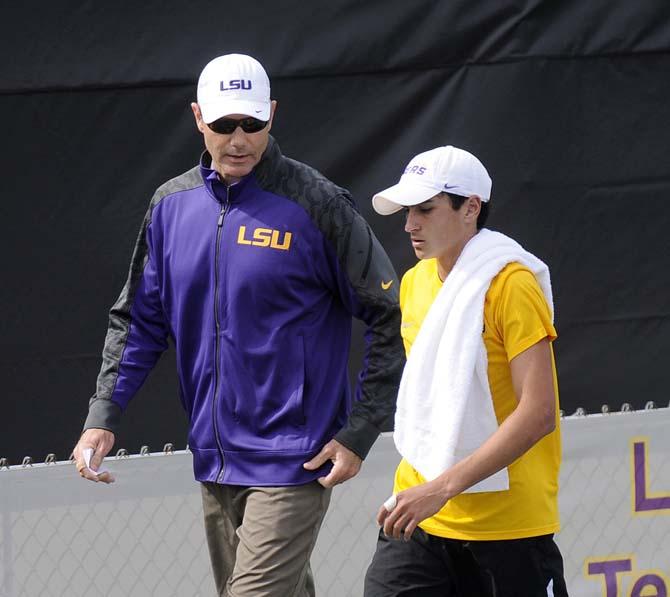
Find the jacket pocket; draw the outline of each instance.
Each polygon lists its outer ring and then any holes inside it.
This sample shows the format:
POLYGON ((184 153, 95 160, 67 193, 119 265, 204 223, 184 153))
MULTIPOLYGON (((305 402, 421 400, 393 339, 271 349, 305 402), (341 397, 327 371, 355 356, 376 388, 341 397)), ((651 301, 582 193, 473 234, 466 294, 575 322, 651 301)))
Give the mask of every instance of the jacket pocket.
POLYGON ((227 393, 232 399, 232 412, 234 420, 249 430, 255 430, 262 436, 273 436, 303 426, 305 422, 305 343, 302 335, 289 335, 269 350, 265 347, 256 352, 248 351, 243 360, 238 358, 238 366, 225 366, 226 372, 227 393))
POLYGON ((305 391, 305 344, 303 335, 296 336, 297 346, 297 356, 294 373, 293 391, 289 399, 293 423, 298 426, 305 425, 305 407, 304 403, 305 391))

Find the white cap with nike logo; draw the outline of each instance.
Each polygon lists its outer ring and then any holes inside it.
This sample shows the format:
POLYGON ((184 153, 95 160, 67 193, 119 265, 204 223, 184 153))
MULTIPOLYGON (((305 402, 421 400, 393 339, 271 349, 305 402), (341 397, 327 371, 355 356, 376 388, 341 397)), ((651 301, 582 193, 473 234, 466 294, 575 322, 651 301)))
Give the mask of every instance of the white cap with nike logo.
POLYGON ((241 54, 227 54, 214 59, 205 66, 200 75, 197 88, 197 99, 204 122, 208 124, 222 117, 235 114, 249 116, 265 121, 269 120, 271 111, 270 84, 268 76, 262 65, 253 57, 241 54))
POLYGON ((467 197, 477 194, 484 203, 490 200, 492 181, 485 167, 474 155, 464 150, 451 146, 443 146, 418 154, 410 161, 397 184, 374 195, 372 202, 375 211, 383 216, 397 212, 405 206, 417 205, 426 201, 440 192, 444 192, 467 197))

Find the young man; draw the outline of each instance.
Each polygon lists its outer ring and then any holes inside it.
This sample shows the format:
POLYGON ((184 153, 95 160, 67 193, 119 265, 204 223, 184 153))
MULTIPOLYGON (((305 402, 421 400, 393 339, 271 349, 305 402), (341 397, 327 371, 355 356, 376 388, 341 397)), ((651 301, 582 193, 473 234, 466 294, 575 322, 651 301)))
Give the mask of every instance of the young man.
POLYGON ((135 249, 127 282, 112 311, 96 393, 91 400, 84 432, 74 450, 78 471, 89 480, 110 482, 109 473, 96 473, 112 446, 121 415, 172 338, 175 344, 182 402, 190 421, 188 445, 193 453, 195 478, 201 482, 206 533, 218 592, 229 596, 269 595, 278 597, 315 595, 308 562, 328 503, 331 487, 354 476, 393 409, 404 358, 398 331, 400 318, 393 266, 345 191, 308 166, 285 157, 269 133, 278 103, 271 101, 269 78, 260 63, 247 55, 231 54, 214 59, 202 70, 192 111, 206 148, 197 166, 159 187, 151 201, 135 249), (347 370, 352 315, 367 323, 367 351, 355 401, 350 394, 347 370))
POLYGON ((420 262, 404 275, 401 285, 402 334, 408 356, 398 396, 394 440, 403 458, 396 472, 393 495, 381 507, 376 518, 381 527, 377 548, 366 577, 365 597, 413 596, 418 597, 533 597, 566 594, 561 557, 552 537, 559 527, 557 499, 560 444, 557 383, 551 342, 556 338, 549 273, 545 264, 504 235, 485 229, 492 181, 479 159, 465 151, 448 145, 417 155, 408 165, 398 184, 373 196, 373 206, 382 216, 406 209, 405 229, 420 262))

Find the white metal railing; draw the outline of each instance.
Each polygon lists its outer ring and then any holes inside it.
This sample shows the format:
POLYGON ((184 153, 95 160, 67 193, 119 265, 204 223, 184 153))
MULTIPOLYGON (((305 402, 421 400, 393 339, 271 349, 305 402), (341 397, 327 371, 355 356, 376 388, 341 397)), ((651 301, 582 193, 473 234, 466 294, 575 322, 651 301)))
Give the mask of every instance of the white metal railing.
MULTIPOLYGON (((97 596, 146 597, 151 595, 189 597, 214 595, 201 516, 200 490, 193 477, 189 451, 164 452, 107 459, 105 466, 114 472, 118 482, 110 486, 82 481, 68 462, 0 467, 0 597, 97 596)), ((569 417, 562 419, 563 445, 560 503, 563 529, 557 538, 564 557, 571 596, 605 596, 645 594, 645 587, 670 586, 670 458, 670 409, 569 417)), ((377 531, 373 516, 391 489, 394 469, 399 459, 389 433, 377 442, 358 477, 336 488, 312 560, 319 597, 361 596, 364 575, 374 550, 377 531)))

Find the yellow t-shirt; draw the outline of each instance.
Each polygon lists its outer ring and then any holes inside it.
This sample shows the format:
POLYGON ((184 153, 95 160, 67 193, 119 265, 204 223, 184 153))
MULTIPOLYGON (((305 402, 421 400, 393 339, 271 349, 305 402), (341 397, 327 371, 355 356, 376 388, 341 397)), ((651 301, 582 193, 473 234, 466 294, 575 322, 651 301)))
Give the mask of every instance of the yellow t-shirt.
MULTIPOLYGON (((508 467, 510 488, 502 492, 464 493, 453 498, 435 515, 418 525, 429 534, 461 540, 499 540, 529 537, 558 532, 559 518, 557 501, 559 469, 561 454, 556 373, 552 350, 552 363, 556 396, 556 428, 508 467)), ((510 263, 492 281, 485 298, 483 338, 488 356, 488 377, 495 413, 499 424, 516 408, 517 400, 513 387, 509 362, 516 356, 544 338, 555 339, 556 333, 544 295, 533 273, 519 263, 510 263)), ((402 314, 401 334, 408 354, 424 319, 442 284, 439 278, 435 258, 421 261, 404 275, 399 292, 402 314)), ((396 471, 394 492, 399 492, 425 482, 424 478, 403 458, 396 471)))

